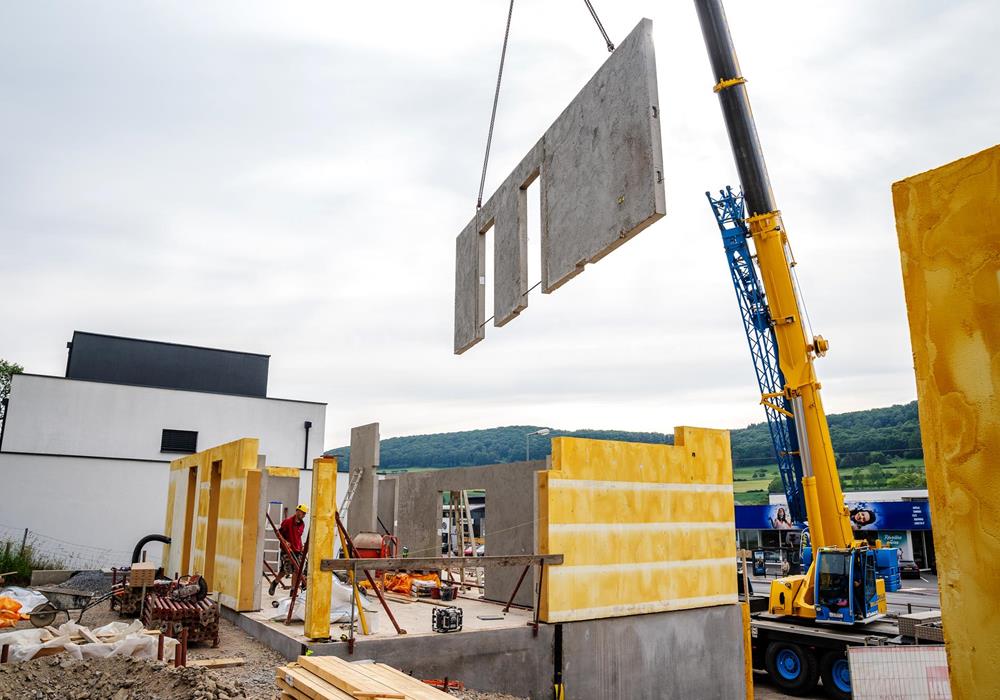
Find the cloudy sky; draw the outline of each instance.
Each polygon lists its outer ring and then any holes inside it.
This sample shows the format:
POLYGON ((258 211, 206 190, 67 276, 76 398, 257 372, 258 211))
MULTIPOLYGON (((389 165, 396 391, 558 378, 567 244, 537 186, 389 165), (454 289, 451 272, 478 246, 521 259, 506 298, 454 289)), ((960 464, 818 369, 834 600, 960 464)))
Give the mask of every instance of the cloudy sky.
MULTIPOLYGON (((551 296, 533 292, 526 313, 460 358, 452 354, 454 238, 473 213, 507 2, 234 2, 5 2, 0 7, 0 274, 3 284, 0 354, 36 373, 61 374, 73 329, 270 353, 270 395, 328 402, 326 445, 346 444, 350 426, 378 419, 384 437, 517 423, 668 431, 681 424, 736 427, 763 419, 719 237, 703 192, 737 182, 692 2, 596 2, 612 40, 620 41, 643 15, 654 20, 669 215, 551 296)), ((998 143, 999 92, 993 74, 1000 5, 990 1, 813 2, 729 0, 728 12, 777 196, 799 263, 798 271, 814 329, 831 339, 832 351, 818 366, 831 413, 904 402, 916 397, 890 194, 891 182, 998 143)), ((516 4, 487 197, 606 58, 606 51, 582 1, 522 0, 516 4)))

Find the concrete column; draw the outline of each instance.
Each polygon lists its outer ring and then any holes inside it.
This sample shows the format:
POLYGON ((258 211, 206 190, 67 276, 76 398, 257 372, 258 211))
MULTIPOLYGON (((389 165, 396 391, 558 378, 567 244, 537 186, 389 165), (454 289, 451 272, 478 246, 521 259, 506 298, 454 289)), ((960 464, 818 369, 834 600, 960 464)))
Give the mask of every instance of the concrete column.
POLYGON ((366 424, 351 429, 350 462, 351 479, 354 480, 359 473, 361 480, 349 506, 346 526, 352 537, 356 536, 359 532, 381 532, 377 526, 378 498, 378 481, 376 473, 380 458, 380 442, 379 423, 366 424))

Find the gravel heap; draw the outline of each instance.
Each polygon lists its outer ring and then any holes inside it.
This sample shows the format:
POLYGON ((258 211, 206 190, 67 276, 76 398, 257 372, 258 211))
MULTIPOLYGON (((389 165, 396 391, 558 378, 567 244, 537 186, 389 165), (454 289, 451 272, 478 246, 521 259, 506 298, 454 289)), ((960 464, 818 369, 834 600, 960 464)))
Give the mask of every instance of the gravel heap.
POLYGON ((507 694, 479 691, 469 689, 462 691, 450 691, 450 694, 454 696, 457 700, 525 700, 507 694))
POLYGON ((0 700, 238 700, 246 697, 241 684, 231 682, 214 677, 204 668, 191 667, 175 669, 161 662, 141 660, 125 657, 112 657, 79 661, 57 657, 47 657, 21 663, 0 665, 0 700))
POLYGON ((66 581, 52 587, 91 592, 97 594, 105 593, 111 590, 112 584, 112 579, 111 574, 98 571, 81 571, 75 574, 66 581))

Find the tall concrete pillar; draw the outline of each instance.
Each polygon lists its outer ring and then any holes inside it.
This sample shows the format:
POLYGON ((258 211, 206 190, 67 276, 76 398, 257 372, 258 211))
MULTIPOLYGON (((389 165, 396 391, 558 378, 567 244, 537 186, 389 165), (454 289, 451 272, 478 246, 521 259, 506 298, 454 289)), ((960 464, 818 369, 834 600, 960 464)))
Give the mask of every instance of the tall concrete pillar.
POLYGON ((360 481, 349 506, 346 526, 352 537, 356 536, 359 532, 381 532, 377 526, 378 498, 378 481, 376 473, 380 458, 380 442, 379 423, 366 424, 351 429, 350 460, 350 477, 352 482, 360 475, 360 481))

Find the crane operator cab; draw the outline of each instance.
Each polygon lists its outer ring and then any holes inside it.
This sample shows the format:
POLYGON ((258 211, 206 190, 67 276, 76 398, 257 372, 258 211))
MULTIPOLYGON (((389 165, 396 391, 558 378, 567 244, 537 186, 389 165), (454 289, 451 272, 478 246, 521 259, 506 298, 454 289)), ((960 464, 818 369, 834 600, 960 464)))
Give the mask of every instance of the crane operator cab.
POLYGON ((876 552, 863 546, 851 549, 821 548, 816 552, 815 573, 815 602, 816 620, 849 624, 872 620, 884 614, 886 607, 885 582, 876 576, 877 571, 876 552))

